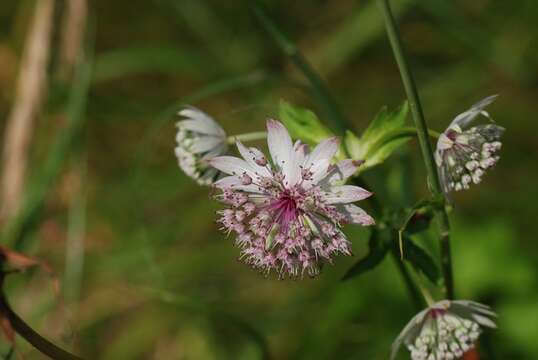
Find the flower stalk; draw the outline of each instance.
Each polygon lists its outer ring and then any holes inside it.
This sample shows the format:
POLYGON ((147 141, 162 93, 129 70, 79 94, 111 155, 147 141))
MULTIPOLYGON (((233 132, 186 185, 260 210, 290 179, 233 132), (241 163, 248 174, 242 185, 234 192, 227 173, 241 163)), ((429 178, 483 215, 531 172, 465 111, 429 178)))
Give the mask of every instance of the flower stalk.
MULTIPOLYGON (((402 80, 408 99, 415 124, 422 154, 428 175, 428 183, 431 193, 434 198, 440 198, 444 200, 444 196, 438 176, 434 156, 433 150, 428 138, 428 129, 424 116, 416 86, 403 50, 401 38, 393 15, 390 7, 389 0, 377 0, 383 14, 385 22, 387 34, 401 75, 402 80)), ((436 209, 436 214, 439 219, 441 258, 441 262, 447 298, 454 299, 454 290, 452 268, 450 238, 450 231, 448 215, 444 206, 442 206, 436 209)))
POLYGON ((227 143, 231 145, 235 144, 237 142, 235 141, 247 142, 251 141, 262 140, 267 138, 267 132, 265 131, 260 131, 258 132, 254 132, 230 136, 227 139, 227 143))

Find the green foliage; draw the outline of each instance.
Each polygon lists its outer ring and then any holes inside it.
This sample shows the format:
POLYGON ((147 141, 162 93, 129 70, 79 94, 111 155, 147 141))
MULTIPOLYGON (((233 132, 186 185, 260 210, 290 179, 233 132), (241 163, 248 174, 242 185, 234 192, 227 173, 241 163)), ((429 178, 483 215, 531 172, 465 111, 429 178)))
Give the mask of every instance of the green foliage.
POLYGON ((392 245, 392 236, 390 230, 385 228, 385 229, 374 228, 371 233, 368 245, 369 251, 367 255, 355 263, 346 273, 343 278, 344 281, 358 276, 378 266, 384 259, 392 245))
POLYGON ((440 279, 440 272, 438 266, 431 255, 424 249, 413 241, 412 237, 403 236, 403 246, 405 250, 403 254, 404 259, 410 263, 414 268, 424 274, 432 283, 437 284, 440 279))
POLYGON ((407 101, 396 112, 389 112, 387 108, 383 108, 359 138, 350 131, 346 132, 344 143, 349 154, 354 159, 366 161, 361 167, 359 171, 364 171, 372 167, 382 163, 397 149, 413 137, 413 133, 409 129, 404 127, 409 109, 407 101))
POLYGON ((280 119, 288 129, 293 138, 299 139, 308 144, 314 145, 327 138, 334 135, 325 127, 318 118, 315 113, 307 109, 292 105, 281 99, 279 106, 279 115, 280 119))

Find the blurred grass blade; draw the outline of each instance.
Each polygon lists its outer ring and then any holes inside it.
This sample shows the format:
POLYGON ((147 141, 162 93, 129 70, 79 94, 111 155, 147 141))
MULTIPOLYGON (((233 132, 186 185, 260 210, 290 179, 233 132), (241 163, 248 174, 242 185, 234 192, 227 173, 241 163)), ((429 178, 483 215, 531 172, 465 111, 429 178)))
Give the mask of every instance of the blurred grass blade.
POLYGON ((211 64, 207 61, 207 57, 197 54, 192 51, 187 52, 183 50, 173 47, 133 47, 129 48, 117 49, 96 56, 94 73, 91 82, 98 83, 135 75, 142 73, 155 72, 170 74, 200 74, 203 69, 206 74, 208 69, 211 69, 211 64))
MULTIPOLYGON (((324 74, 330 74, 348 62, 353 58, 359 57, 364 50, 371 44, 384 35, 384 26, 383 19, 375 3, 372 1, 368 2, 362 2, 341 24, 337 24, 334 31, 318 41, 322 44, 314 48, 311 52, 307 54, 315 68, 319 69, 324 74)), ((397 17, 403 14, 410 8, 414 1, 410 0, 403 0, 394 3, 394 14, 397 17)))
POLYGON ((220 320, 225 324, 234 326, 238 329, 254 343, 258 347, 262 359, 267 360, 271 358, 268 345, 263 335, 254 327, 249 323, 238 317, 232 314, 214 309, 211 305, 199 300, 192 299, 185 296, 180 296, 165 290, 149 288, 145 288, 146 292, 163 302, 177 306, 184 310, 191 312, 196 312, 202 315, 218 320, 220 320))
POLYGON ((58 135, 56 141, 52 146, 43 166, 36 174, 19 213, 2 233, 2 243, 20 251, 25 247, 25 235, 31 231, 39 220, 39 216, 49 191, 60 174, 65 160, 67 158, 84 121, 84 114, 90 85, 92 65, 92 57, 88 54, 85 59, 81 61, 74 79, 67 106, 67 123, 58 135))

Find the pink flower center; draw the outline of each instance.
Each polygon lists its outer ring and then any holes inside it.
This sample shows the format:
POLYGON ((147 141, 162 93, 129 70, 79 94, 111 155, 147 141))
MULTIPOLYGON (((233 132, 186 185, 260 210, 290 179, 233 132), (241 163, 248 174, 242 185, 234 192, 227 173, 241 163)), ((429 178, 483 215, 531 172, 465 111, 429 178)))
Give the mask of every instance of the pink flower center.
POLYGON ((290 223, 294 222, 303 211, 297 206, 297 199, 288 191, 284 191, 279 198, 270 204, 269 208, 276 214, 275 221, 279 223, 283 230, 286 231, 289 227, 290 223))

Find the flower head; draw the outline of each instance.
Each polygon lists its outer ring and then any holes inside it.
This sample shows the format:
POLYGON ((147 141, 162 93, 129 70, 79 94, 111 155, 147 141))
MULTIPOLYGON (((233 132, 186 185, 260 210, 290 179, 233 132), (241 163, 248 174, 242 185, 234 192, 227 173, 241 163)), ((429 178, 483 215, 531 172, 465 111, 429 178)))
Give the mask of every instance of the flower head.
POLYGON ((395 358, 401 344, 405 344, 411 353, 412 360, 445 360, 460 359, 465 353, 473 348, 481 333, 481 327, 497 328, 495 324, 491 319, 497 315, 487 306, 476 302, 465 300, 454 301, 444 300, 433 305, 416 315, 406 326, 392 345, 391 360, 395 358))
POLYGON ((236 244, 241 250, 241 259, 253 267, 267 273, 273 270, 281 277, 301 277, 305 271, 312 276, 318 274, 322 263, 330 261, 335 254, 351 255, 350 244, 341 230, 340 225, 347 223, 370 225, 375 222, 365 211, 352 203, 369 197, 371 193, 357 186, 343 185, 346 179, 354 174, 360 164, 352 160, 344 160, 332 166, 331 161, 340 146, 337 138, 323 140, 310 152, 307 146, 297 141, 294 145, 286 128, 279 121, 269 120, 267 124, 268 134, 267 139, 272 163, 257 148, 248 148, 238 141, 237 146, 242 158, 223 156, 210 159, 209 164, 229 175, 213 184, 222 192, 216 197, 230 207, 219 213, 223 231, 236 233, 236 244))
POLYGON ((195 180, 202 185, 211 185, 218 175, 218 171, 208 165, 207 160, 217 156, 227 153, 226 133, 215 120, 203 112, 193 107, 182 109, 178 114, 187 119, 177 122, 178 131, 176 137, 177 145, 175 149, 175 153, 180 167, 187 175, 195 180))
POLYGON ((494 101, 497 95, 486 98, 475 104, 468 110, 456 117, 439 137, 435 154, 435 158, 439 171, 440 180, 445 192, 456 190, 468 189, 471 183, 478 184, 481 180, 486 170, 495 165, 499 158, 498 153, 502 145, 500 138, 505 129, 494 124, 483 124, 468 128, 471 123, 477 116, 482 115, 490 119, 489 114, 483 109, 494 101))

